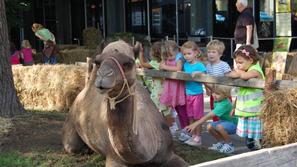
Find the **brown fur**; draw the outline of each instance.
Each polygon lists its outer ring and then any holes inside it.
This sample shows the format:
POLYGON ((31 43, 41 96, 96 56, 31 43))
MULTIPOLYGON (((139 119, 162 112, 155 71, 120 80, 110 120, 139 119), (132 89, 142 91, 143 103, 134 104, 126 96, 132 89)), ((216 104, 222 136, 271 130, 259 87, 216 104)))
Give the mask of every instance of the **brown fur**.
MULTIPOLYGON (((148 93, 141 84, 137 83, 136 78, 135 69, 133 48, 122 41, 118 41, 110 44, 103 50, 102 54, 96 57, 96 65, 94 65, 88 79, 85 87, 77 97, 71 108, 63 129, 63 141, 64 147, 67 152, 78 152, 84 149, 84 143, 91 149, 106 156, 106 167, 135 166, 148 166, 179 167, 188 166, 185 161, 173 153, 172 148, 172 138, 169 129, 160 113, 150 98, 148 93), (123 68, 130 87, 134 95, 129 96, 121 102, 116 105, 114 109, 110 108, 110 103, 107 98, 108 96, 113 97, 117 96, 120 92, 123 82, 123 78, 120 73, 120 71, 115 62, 108 57, 115 57, 123 68)), ((121 94, 120 93, 118 100, 129 94, 127 86, 121 94)))

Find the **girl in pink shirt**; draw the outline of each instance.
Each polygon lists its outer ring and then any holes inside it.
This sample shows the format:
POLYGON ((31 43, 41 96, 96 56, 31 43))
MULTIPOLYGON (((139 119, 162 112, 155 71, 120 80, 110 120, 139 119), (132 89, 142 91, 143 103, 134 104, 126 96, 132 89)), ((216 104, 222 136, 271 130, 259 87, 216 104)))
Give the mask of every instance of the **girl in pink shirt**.
POLYGON ((31 48, 30 42, 27 40, 23 40, 22 43, 22 48, 20 52, 21 52, 21 57, 23 60, 23 65, 32 65, 34 64, 33 55, 34 53, 35 55, 35 50, 31 48))
POLYGON ((15 43, 10 43, 10 59, 11 65, 20 64, 20 59, 19 61, 20 57, 20 54, 18 50, 16 48, 14 44, 15 43))

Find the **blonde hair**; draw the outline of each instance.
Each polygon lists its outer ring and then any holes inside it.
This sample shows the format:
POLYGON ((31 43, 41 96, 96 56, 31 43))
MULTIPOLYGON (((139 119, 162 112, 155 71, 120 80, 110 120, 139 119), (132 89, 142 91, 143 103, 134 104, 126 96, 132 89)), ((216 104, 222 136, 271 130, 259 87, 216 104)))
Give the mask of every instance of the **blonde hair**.
POLYGON ((231 96, 231 88, 232 88, 231 86, 221 85, 216 84, 215 86, 214 84, 213 90, 215 93, 223 95, 225 98, 231 96))
POLYGON ((44 26, 38 23, 33 23, 32 26, 33 29, 37 31, 45 28, 44 27, 44 26))
POLYGON ((206 47, 208 51, 209 50, 215 50, 220 54, 222 55, 225 49, 225 47, 224 43, 218 40, 213 40, 209 42, 206 47))
POLYGON ((23 40, 21 44, 21 47, 24 48, 31 48, 31 45, 29 41, 27 40, 23 40))
POLYGON ((196 51, 200 52, 198 45, 193 41, 189 41, 185 42, 182 46, 182 49, 193 49, 191 50, 196 51))

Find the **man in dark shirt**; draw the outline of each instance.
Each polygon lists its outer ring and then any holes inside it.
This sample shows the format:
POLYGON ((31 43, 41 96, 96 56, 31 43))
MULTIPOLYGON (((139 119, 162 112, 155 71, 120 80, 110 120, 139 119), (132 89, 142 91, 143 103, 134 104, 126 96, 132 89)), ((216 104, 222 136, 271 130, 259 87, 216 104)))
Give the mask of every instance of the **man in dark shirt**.
POLYGON ((242 45, 244 44, 247 45, 251 45, 253 42, 253 31, 254 19, 252 11, 252 9, 247 7, 247 0, 237 0, 236 5, 237 9, 240 13, 239 17, 238 17, 235 29, 234 36, 236 45, 236 49, 242 45))

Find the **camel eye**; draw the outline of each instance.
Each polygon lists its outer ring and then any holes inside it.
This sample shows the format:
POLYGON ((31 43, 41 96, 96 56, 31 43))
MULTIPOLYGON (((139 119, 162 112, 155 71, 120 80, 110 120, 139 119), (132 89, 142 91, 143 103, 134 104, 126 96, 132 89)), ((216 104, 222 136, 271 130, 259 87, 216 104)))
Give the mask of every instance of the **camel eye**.
POLYGON ((128 63, 125 63, 122 65, 124 70, 126 71, 127 70, 131 70, 132 69, 134 64, 130 62, 126 62, 128 63))

